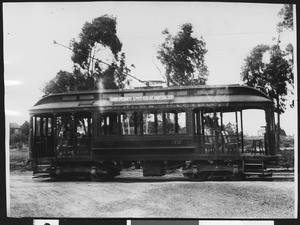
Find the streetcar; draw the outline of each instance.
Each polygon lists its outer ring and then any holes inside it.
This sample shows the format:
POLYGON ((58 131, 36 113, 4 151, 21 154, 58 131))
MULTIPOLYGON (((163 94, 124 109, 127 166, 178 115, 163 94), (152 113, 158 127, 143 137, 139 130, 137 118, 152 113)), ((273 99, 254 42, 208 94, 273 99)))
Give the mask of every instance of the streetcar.
MULTIPOLYGON (((117 90, 101 90, 52 94, 44 97, 36 103, 30 111, 30 156, 32 163, 34 177, 49 177, 56 178, 73 174, 80 174, 89 179, 101 179, 112 178, 120 174, 122 169, 132 165, 141 166, 144 176, 162 176, 176 168, 185 176, 191 179, 205 179, 210 176, 243 177, 253 175, 268 176, 267 167, 277 162, 278 158, 276 147, 276 142, 274 112, 274 105, 271 99, 263 92, 254 88, 242 85, 200 85, 198 86, 161 87, 151 87, 117 90), (259 139, 248 140, 244 134, 243 113, 250 110, 258 110, 262 112, 264 132, 259 139)), ((259 118, 250 118, 254 120, 259 118)))

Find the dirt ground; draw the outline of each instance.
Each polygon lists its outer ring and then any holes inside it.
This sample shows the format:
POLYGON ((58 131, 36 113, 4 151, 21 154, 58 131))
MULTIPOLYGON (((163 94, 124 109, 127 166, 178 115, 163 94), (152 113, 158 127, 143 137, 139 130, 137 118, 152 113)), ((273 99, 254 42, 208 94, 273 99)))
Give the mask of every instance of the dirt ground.
POLYGON ((144 178, 140 170, 130 170, 124 172, 113 180, 104 182, 94 182, 79 180, 54 181, 49 179, 32 179, 32 172, 11 172, 9 186, 9 201, 8 212, 10 217, 41 217, 50 218, 54 217, 83 218, 295 218, 295 182, 267 182, 255 181, 239 182, 219 181, 191 182, 175 174, 157 178, 150 177, 144 178))

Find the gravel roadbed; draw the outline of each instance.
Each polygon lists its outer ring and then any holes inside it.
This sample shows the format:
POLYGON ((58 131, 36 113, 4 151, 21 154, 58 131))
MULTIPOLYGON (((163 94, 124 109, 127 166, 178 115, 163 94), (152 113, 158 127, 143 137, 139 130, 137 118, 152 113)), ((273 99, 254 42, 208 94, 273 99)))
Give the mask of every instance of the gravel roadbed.
POLYGON ((170 175, 159 178, 142 178, 140 171, 126 171, 120 176, 111 181, 101 182, 93 182, 77 180, 65 181, 55 181, 48 179, 32 179, 32 172, 14 172, 10 173, 9 192, 9 204, 8 211, 10 217, 39 217, 98 218, 222 218, 295 218, 295 182, 280 182, 244 181, 240 182, 218 181, 191 182, 183 178, 170 175))

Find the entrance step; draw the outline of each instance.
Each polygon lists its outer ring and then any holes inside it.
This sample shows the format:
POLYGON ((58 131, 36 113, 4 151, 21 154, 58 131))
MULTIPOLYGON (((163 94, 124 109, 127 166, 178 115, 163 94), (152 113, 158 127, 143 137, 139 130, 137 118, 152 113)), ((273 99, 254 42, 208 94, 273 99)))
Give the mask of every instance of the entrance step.
POLYGON ((244 175, 249 176, 256 176, 254 175, 260 176, 264 176, 262 177, 268 176, 272 176, 272 173, 269 172, 264 169, 266 169, 263 160, 255 159, 251 159, 249 160, 245 160, 243 164, 244 170, 244 175))

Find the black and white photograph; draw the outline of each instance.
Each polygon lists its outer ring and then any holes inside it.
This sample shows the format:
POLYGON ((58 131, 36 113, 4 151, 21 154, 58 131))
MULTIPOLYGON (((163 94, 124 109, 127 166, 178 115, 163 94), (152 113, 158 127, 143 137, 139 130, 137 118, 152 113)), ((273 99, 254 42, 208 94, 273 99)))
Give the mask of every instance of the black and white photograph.
MULTIPOLYGON (((294 219, 298 217, 297 141, 298 133, 297 107, 296 4, 275 3, 176 1, 154 2, 83 1, 79 2, 6 2, 2 4, 3 15, 4 99, 5 118, 6 216, 13 219, 24 218, 42 219, 34 224, 44 224, 44 219, 125 219, 136 225, 135 219, 194 219, 263 219, 262 224, 273 224, 273 219, 294 219)), ((237 225, 245 223, 236 221, 237 225)))

